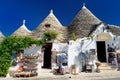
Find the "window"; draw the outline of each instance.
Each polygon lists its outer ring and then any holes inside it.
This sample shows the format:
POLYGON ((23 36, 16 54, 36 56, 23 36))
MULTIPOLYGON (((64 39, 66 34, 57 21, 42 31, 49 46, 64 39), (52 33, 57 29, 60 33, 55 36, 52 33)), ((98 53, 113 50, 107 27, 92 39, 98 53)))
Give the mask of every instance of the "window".
POLYGON ((48 28, 52 25, 50 24, 45 24, 45 27, 48 28))

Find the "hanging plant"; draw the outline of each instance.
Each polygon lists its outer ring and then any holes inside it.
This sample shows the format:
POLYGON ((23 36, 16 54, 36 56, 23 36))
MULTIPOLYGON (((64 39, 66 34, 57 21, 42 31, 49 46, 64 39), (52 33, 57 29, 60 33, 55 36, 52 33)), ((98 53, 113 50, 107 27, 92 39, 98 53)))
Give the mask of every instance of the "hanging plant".
POLYGON ((47 41, 54 40, 57 38, 58 34, 57 32, 50 30, 46 32, 45 31, 43 38, 43 40, 47 41))
POLYGON ((76 36, 74 32, 72 32, 72 38, 75 42, 77 40, 76 36))
POLYGON ((92 33, 87 39, 89 40, 95 36, 93 35, 92 33))

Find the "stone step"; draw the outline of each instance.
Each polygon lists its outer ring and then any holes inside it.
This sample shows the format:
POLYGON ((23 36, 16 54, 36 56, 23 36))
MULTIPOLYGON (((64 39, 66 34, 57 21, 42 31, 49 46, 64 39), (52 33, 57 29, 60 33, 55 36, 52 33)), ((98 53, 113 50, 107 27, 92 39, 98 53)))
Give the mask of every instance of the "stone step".
POLYGON ((110 70, 114 68, 108 67, 99 67, 100 70, 110 70))
POLYGON ((106 67, 110 65, 107 63, 101 63, 100 67, 101 66, 102 67, 106 67))
POLYGON ((116 70, 116 67, 111 65, 107 63, 101 63, 101 65, 99 67, 100 70, 116 70))
POLYGON ((40 69, 41 73, 51 73, 52 70, 50 69, 44 69, 42 68, 40 69))

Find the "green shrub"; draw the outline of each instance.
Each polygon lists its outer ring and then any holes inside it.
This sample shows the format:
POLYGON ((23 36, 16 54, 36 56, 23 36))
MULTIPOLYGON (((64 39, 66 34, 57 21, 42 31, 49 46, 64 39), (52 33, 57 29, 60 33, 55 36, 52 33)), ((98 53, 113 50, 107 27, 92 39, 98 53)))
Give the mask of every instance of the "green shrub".
POLYGON ((0 76, 6 77, 5 76, 7 75, 9 67, 11 66, 12 62, 12 55, 6 52, 7 53, 2 54, 0 57, 0 76))
POLYGON ((72 32, 72 38, 75 42, 77 40, 76 36, 74 32, 72 32))
POLYGON ((92 33, 87 39, 89 40, 95 36, 93 35, 92 33))
POLYGON ((48 41, 49 41, 53 39, 54 40, 57 38, 58 34, 57 32, 49 30, 50 31, 45 32, 43 38, 43 40, 48 41))
POLYGON ((13 54, 12 53, 13 51, 17 52, 21 50, 22 49, 26 48, 32 45, 33 44, 41 45, 45 42, 41 40, 36 40, 30 37, 7 37, 5 38, 4 38, 0 45, 0 76, 6 77, 5 76, 7 75, 10 65, 11 67, 12 62, 12 58, 13 54))

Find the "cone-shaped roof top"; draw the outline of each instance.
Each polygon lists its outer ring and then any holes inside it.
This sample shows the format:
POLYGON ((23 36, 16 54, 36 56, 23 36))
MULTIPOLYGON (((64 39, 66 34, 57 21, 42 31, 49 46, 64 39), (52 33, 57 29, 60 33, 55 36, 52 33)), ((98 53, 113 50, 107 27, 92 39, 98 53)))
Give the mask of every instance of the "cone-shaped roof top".
POLYGON ((38 39, 42 38, 43 34, 47 31, 50 30, 58 32, 59 34, 57 39, 59 39, 59 41, 62 41, 60 42, 65 41, 65 37, 66 39, 65 35, 67 31, 67 28, 63 27, 63 26, 56 17, 53 13, 53 10, 51 10, 49 14, 43 21, 33 32, 33 37, 38 38, 38 39))
POLYGON ((108 23, 109 30, 115 35, 118 36, 120 36, 120 26, 113 25, 109 25, 108 23))
POLYGON ((31 31, 27 29, 27 27, 25 25, 25 20, 23 20, 23 22, 22 26, 21 26, 10 36, 29 36, 31 33, 31 31))
POLYGON ((68 28, 71 34, 71 32, 74 32, 75 33, 77 38, 86 37, 88 36, 91 29, 93 27, 101 22, 98 18, 94 15, 93 14, 90 10, 86 8, 85 3, 82 8, 75 17, 68 28))
POLYGON ((62 27, 62 25, 53 13, 53 10, 51 10, 49 14, 43 21, 37 28, 36 30, 42 30, 40 29, 45 27, 45 25, 49 25, 49 24, 53 27, 62 27))
POLYGON ((0 38, 3 37, 5 37, 1 31, 0 32, 0 38))
POLYGON ((0 32, 0 43, 4 37, 5 37, 1 31, 0 32))

